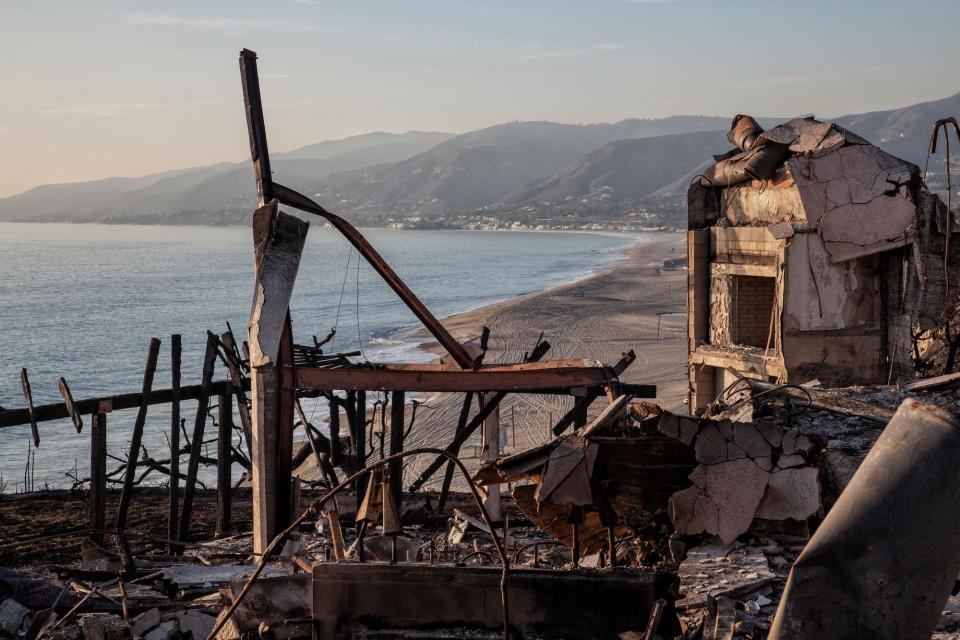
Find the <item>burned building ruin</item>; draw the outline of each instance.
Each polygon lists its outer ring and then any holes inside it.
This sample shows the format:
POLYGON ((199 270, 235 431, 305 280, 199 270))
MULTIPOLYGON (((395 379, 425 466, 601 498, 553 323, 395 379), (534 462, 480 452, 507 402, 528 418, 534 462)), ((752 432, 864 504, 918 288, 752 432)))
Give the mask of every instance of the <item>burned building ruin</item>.
POLYGON ((737 116, 727 138, 737 147, 721 157, 691 184, 688 193, 688 345, 691 412, 700 411, 739 377, 796 385, 815 379, 829 385, 883 383, 911 377, 916 370, 931 366, 924 358, 928 340, 960 290, 960 255, 950 249, 951 234, 959 229, 940 200, 925 187, 919 167, 888 154, 850 131, 812 118, 798 118, 764 132, 750 116, 737 116))

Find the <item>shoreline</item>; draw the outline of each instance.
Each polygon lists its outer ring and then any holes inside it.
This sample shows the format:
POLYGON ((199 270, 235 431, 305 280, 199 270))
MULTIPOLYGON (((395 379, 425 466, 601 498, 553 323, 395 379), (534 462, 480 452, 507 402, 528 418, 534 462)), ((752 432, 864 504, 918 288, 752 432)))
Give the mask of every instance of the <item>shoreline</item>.
MULTIPOLYGON (((623 258, 595 274, 542 291, 531 293, 443 318, 442 323, 458 342, 475 343, 485 325, 492 329, 485 363, 517 363, 533 346, 541 332, 552 346, 545 359, 583 358, 611 364, 632 348, 638 357, 620 378, 625 382, 657 385, 656 403, 667 409, 686 413, 686 268, 664 269, 664 261, 685 256, 685 234, 663 234, 654 241, 626 246, 623 258)), ((573 404, 569 397, 509 394, 500 405, 501 428, 506 431, 503 453, 509 455, 552 439, 551 425, 573 404)), ((462 403, 462 394, 431 394, 421 409, 410 438, 410 446, 445 446, 453 437, 462 403)), ((479 453, 479 434, 474 434, 460 452, 468 467, 476 467, 479 453)), ((424 342, 419 346, 439 359, 445 352, 425 329, 416 332, 424 342)), ((419 475, 423 462, 412 459, 407 470, 407 482, 419 475)), ((602 400, 593 404, 589 416, 599 414, 605 404, 602 400)), ((436 475, 425 487, 436 488, 436 475)))
MULTIPOLYGON (((635 232, 653 236, 647 241, 639 239, 617 250, 620 257, 610 264, 602 265, 596 271, 550 287, 506 298, 443 317, 439 319, 455 338, 462 342, 469 342, 477 340, 486 321, 496 314, 509 311, 513 307, 524 304, 530 300, 542 296, 562 295, 565 290, 575 287, 588 286, 595 281, 611 276, 620 270, 641 266, 649 260, 640 253, 642 249, 659 244, 658 239, 654 234, 665 238, 678 237, 685 237, 683 233, 666 231, 658 232, 635 232)), ((434 356, 434 361, 441 360, 446 353, 425 327, 413 325, 400 331, 412 330, 408 337, 426 340, 416 346, 421 350, 427 352, 434 356)), ((593 233, 607 235, 633 235, 633 232, 612 232, 600 231, 586 232, 573 230, 568 233, 593 233)), ((539 232, 565 233, 569 231, 544 230, 539 232)), ((685 318, 686 306, 682 311, 685 318)))
MULTIPOLYGON (((584 284, 594 279, 608 274, 631 261, 633 252, 642 247, 658 244, 661 237, 680 236, 682 232, 662 231, 639 231, 635 232, 592 230, 518 230, 504 229, 496 230, 450 229, 445 231, 467 232, 546 233, 583 234, 631 238, 630 243, 608 252, 618 256, 608 263, 599 264, 582 272, 571 273, 572 278, 555 283, 543 289, 538 289, 480 304, 437 319, 461 342, 467 342, 479 336, 483 323, 467 333, 476 333, 471 337, 461 337, 451 328, 460 324, 461 320, 476 315, 480 318, 537 296, 549 294, 567 287, 584 284)), ((426 328, 418 322, 397 329, 383 337, 389 341, 395 341, 396 345, 431 356, 429 362, 439 361, 445 352, 426 328)), ((477 323, 466 320, 471 325, 477 323)))
MULTIPOLYGON (((380 226, 362 226, 354 226, 359 230, 384 230, 410 232, 421 231, 532 233, 572 233, 614 235, 683 233, 684 229, 665 226, 632 228, 628 229, 616 228, 581 228, 563 227, 538 229, 534 228, 481 228, 459 227, 397 227, 388 225, 380 226)), ((46 220, 0 220, 0 225, 8 224, 13 225, 93 225, 117 227, 125 226, 132 227, 177 227, 200 228, 234 228, 249 229, 249 223, 211 224, 175 222, 171 223, 161 222, 133 222, 46 220)), ((334 228, 329 223, 317 224, 321 228, 334 228)))

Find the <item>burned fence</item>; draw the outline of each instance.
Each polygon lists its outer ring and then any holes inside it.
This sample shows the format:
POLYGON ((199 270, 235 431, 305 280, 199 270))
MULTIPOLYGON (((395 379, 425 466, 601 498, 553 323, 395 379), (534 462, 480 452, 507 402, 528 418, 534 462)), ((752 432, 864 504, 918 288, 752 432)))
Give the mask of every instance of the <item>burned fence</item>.
POLYGON ((135 488, 153 474, 167 476, 169 489, 168 538, 172 551, 177 548, 175 543, 187 539, 191 525, 194 496, 198 486, 198 474, 201 465, 216 466, 218 515, 215 529, 220 535, 231 530, 232 465, 236 462, 249 472, 249 423, 245 388, 249 386, 243 371, 246 362, 240 358, 231 329, 220 337, 208 332, 201 383, 181 386, 181 336, 175 333, 170 339, 171 383, 169 387, 156 389, 155 373, 160 355, 161 341, 156 338, 150 340, 141 391, 75 400, 66 381, 60 377, 59 388, 64 402, 35 406, 27 369, 22 369, 21 378, 26 408, 0 411, 0 429, 30 425, 34 446, 40 446, 43 439, 40 424, 69 418, 79 434, 86 424, 90 434, 89 478, 73 477, 75 489, 89 483, 89 528, 78 533, 88 533, 95 542, 102 542, 105 534, 125 535, 128 514, 135 488), (156 405, 170 405, 169 451, 166 459, 153 458, 141 442, 149 408, 156 405), (109 452, 107 447, 108 415, 113 411, 138 409, 130 433, 129 450, 125 458, 109 452), (121 486, 115 522, 106 522, 107 485, 121 486), (197 401, 197 410, 190 435, 181 417, 181 402, 197 401), (214 380, 214 367, 218 359, 226 364, 231 375, 229 379, 214 380), (234 443, 235 428, 233 408, 236 400, 241 418, 239 445, 234 443), (216 430, 216 438, 204 440, 210 418, 216 430), (216 443, 217 457, 204 455, 204 446, 216 443), (115 470, 108 471, 109 459, 120 464, 115 470), (185 457, 186 466, 182 470, 181 459, 185 457))

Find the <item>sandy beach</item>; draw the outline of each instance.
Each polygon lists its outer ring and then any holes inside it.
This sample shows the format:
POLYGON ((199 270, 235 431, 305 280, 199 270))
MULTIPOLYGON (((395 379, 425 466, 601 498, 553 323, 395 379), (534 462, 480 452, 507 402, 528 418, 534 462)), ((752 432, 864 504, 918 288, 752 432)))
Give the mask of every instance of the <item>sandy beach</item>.
MULTIPOLYGON (((621 378, 624 382, 657 385, 657 403, 666 408, 682 410, 686 391, 686 269, 663 269, 664 261, 685 256, 684 234, 664 233, 653 242, 629 247, 622 260, 600 274, 543 292, 535 293, 443 319, 443 323, 460 342, 478 339, 484 325, 492 329, 486 363, 518 362, 531 349, 541 332, 552 347, 545 358, 584 358, 612 364, 625 352, 633 348, 638 358, 621 378)), ((510 394, 500 405, 501 424, 506 433, 505 453, 519 451, 547 440, 550 426, 573 405, 570 398, 510 394)), ((430 397, 417 413, 417 422, 405 446, 445 446, 453 438, 463 394, 443 394, 430 397)), ((477 433, 460 454, 475 465, 479 440, 477 433)), ((408 484, 429 460, 412 460, 407 470, 408 484)), ((601 399, 591 407, 591 414, 601 411, 604 403, 601 399)), ((436 354, 444 353, 436 343, 424 345, 436 354)), ((437 474, 427 486, 435 489, 442 474, 437 474)))

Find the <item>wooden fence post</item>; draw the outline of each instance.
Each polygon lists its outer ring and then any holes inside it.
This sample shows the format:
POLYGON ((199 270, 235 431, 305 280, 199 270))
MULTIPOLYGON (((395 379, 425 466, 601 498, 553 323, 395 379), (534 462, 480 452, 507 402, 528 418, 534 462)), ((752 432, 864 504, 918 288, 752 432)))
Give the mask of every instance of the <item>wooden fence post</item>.
MULTIPOLYGON (((180 427, 180 397, 182 352, 181 335, 174 333, 171 337, 171 382, 172 398, 171 402, 170 445, 169 509, 168 514, 168 538, 176 541, 179 530, 179 519, 180 427)), ((171 545, 169 552, 174 554, 177 548, 171 545)))
POLYGON ((103 536, 101 532, 105 527, 106 462, 107 446, 107 417, 105 412, 97 412, 92 415, 90 432, 91 436, 90 481, 91 485, 89 499, 90 521, 90 527, 95 530, 90 536, 92 540, 98 544, 103 544, 103 536))
POLYGON ((217 477, 217 513, 216 536, 221 537, 229 535, 232 525, 232 476, 231 472, 233 423, 232 398, 232 389, 228 387, 219 394, 218 418, 219 426, 218 432, 217 477))
POLYGON ((203 443, 203 438, 209 403, 210 387, 213 376, 217 350, 217 346, 212 337, 208 335, 202 371, 201 387, 191 444, 191 448, 183 497, 177 541, 182 541, 186 539, 190 524, 197 475, 203 443))
POLYGON ((147 411, 149 406, 149 399, 159 354, 160 340, 156 338, 151 338, 143 379, 141 403, 139 408, 131 438, 130 445, 115 527, 118 532, 125 530, 128 510, 133 491, 137 460, 138 460, 147 411))

